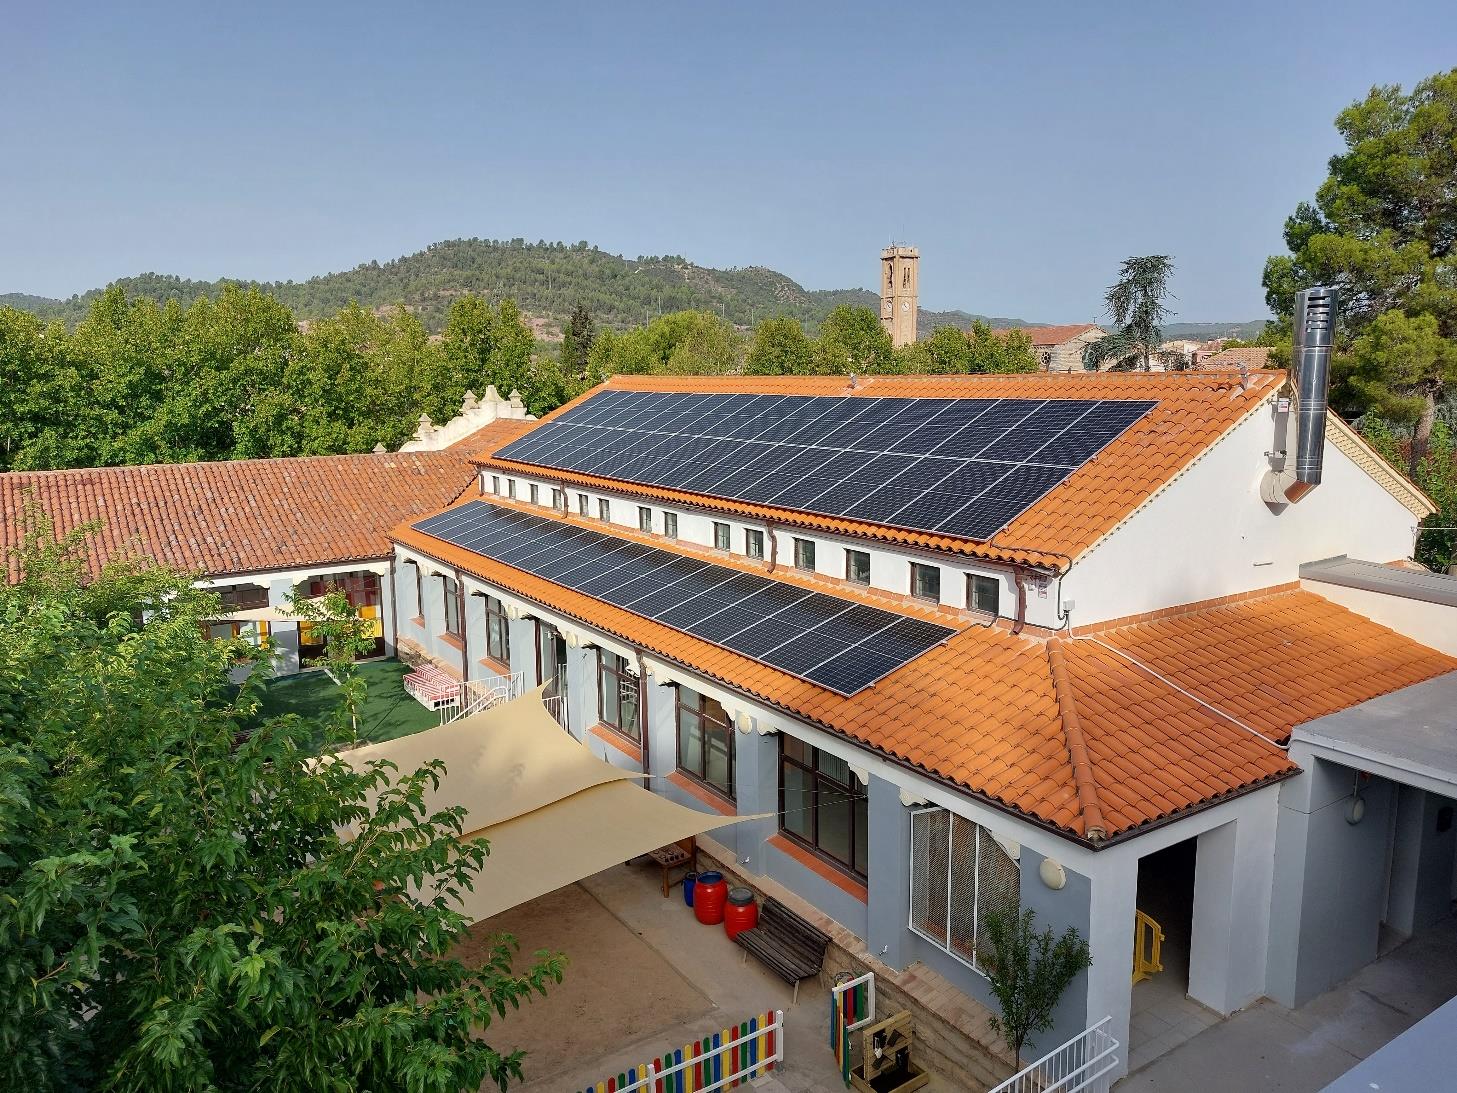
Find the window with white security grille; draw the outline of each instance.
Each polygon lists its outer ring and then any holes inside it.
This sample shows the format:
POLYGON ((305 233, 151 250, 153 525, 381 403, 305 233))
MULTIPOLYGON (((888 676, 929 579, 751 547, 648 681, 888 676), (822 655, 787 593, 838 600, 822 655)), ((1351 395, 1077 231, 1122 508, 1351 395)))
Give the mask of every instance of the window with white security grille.
POLYGON ((1016 913, 1020 903, 1020 868, 986 829, 943 808, 928 808, 914 811, 911 816, 910 928, 956 958, 983 972, 982 953, 986 942, 985 919, 993 909, 1002 908, 1016 913))

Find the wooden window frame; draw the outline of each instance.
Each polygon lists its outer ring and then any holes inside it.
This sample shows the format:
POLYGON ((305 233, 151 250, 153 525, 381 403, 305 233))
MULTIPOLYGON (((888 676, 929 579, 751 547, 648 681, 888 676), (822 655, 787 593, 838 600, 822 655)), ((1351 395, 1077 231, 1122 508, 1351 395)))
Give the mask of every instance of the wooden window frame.
POLYGON ((724 709, 717 701, 694 691, 686 691, 696 702, 690 703, 684 702, 685 688, 675 684, 675 715, 674 719, 676 762, 676 769, 691 780, 730 800, 736 800, 736 730, 725 712, 722 721, 704 708, 710 701, 720 710, 724 709), (727 740, 727 765, 728 769, 727 788, 709 780, 707 776, 708 758, 708 735, 710 731, 721 732, 727 740), (701 768, 697 770, 683 765, 683 746, 684 732, 683 719, 685 712, 695 721, 699 735, 701 768))
POLYGON ((642 695, 640 679, 628 670, 628 661, 620 655, 598 648, 598 703, 599 722, 637 744, 641 744, 641 713, 642 695), (623 685, 625 681, 629 682, 636 696, 634 712, 629 724, 622 724, 625 719, 623 715, 623 685), (609 694, 615 696, 615 701, 611 705, 616 720, 609 718, 609 694))
POLYGON ((486 595, 484 599, 484 617, 487 641, 486 646, 488 657, 509 669, 510 663, 510 643, 509 620, 503 602, 494 596, 486 595), (496 641, 492 631, 492 622, 499 623, 500 642, 496 641))
POLYGON ((941 594, 941 572, 940 567, 928 563, 912 562, 910 566, 910 594, 915 598, 931 603, 939 603, 941 594), (923 572, 928 572, 934 575, 935 585, 935 595, 927 595, 921 590, 919 577, 923 572))

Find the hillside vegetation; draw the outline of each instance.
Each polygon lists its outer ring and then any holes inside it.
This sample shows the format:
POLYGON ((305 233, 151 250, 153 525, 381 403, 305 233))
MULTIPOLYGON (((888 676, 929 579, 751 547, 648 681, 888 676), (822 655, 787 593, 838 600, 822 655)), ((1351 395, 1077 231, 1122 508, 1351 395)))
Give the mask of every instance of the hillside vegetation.
MULTIPOLYGON (((216 300, 225 284, 257 289, 277 299, 302 320, 330 317, 352 302, 368 309, 405 305, 431 333, 442 331, 452 301, 463 294, 479 294, 495 300, 513 299, 527 316, 539 317, 558 329, 576 307, 583 305, 603 328, 626 329, 670 313, 691 310, 715 313, 735 326, 749 329, 768 316, 794 317, 813 332, 836 306, 879 308, 878 295, 867 289, 808 290, 786 275, 762 266, 722 270, 700 266, 678 255, 625 258, 586 244, 465 239, 437 243, 417 253, 383 263, 372 261, 345 272, 327 274, 299 282, 196 281, 152 272, 114 282, 129 298, 188 305, 201 296, 216 300)), ((18 293, 0 294, 0 304, 74 327, 104 290, 96 289, 63 301, 18 293)), ((921 310, 918 324, 923 337, 942 325, 969 331, 978 319, 998 328, 1036 325, 1017 318, 981 316, 962 311, 936 312, 921 310)), ((1171 324, 1168 337, 1257 336, 1262 322, 1218 324, 1171 324)))

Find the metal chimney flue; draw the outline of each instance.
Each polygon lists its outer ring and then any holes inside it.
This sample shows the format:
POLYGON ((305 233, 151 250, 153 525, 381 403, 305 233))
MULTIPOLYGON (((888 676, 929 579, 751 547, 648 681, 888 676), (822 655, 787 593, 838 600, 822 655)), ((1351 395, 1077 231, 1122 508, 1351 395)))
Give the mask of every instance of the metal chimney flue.
POLYGON ((1330 377, 1330 364, 1337 308, 1337 292, 1333 287, 1320 286, 1297 292, 1294 317, 1292 366, 1295 401, 1295 437, 1293 467, 1288 456, 1282 469, 1269 471, 1262 484, 1263 499, 1272 504, 1295 503, 1321 483, 1330 377))

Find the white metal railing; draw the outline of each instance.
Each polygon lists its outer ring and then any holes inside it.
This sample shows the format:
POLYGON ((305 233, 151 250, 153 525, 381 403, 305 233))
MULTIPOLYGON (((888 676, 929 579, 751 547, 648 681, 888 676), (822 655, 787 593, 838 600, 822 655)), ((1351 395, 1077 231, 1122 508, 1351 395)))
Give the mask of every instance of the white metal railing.
POLYGON ((447 700, 438 706, 441 726, 510 700, 521 695, 524 684, 524 674, 519 672, 507 677, 496 677, 479 680, 469 680, 462 683, 455 697, 447 700))
POLYGON ((616 1084, 616 1093, 630 1093, 640 1090, 691 1088, 696 1093, 710 1093, 760 1076, 774 1069, 784 1058, 784 1012, 776 1009, 772 1022, 715 1044, 700 1054, 675 1060, 670 1066, 649 1062, 636 1068, 639 1076, 625 1084, 616 1084), (735 1069, 736 1049, 746 1045, 765 1044, 772 1037, 773 1049, 767 1052, 738 1051, 735 1069), (702 1084, 692 1084, 695 1074, 705 1075, 702 1084), (717 1076, 708 1080, 709 1073, 717 1076))
MULTIPOLYGON (((875 976, 872 971, 863 975, 834 985, 831 992, 835 1000, 839 1000, 845 993, 863 985, 866 989, 864 996, 864 1005, 854 1005, 855 1019, 844 1027, 845 1032, 853 1032, 873 1022, 876 1010, 875 976)), ((845 1013, 846 1009, 842 1006, 837 1012, 845 1013)))
POLYGON ((1121 1046, 1108 1030, 1112 1016, 1103 1019, 1080 1034, 995 1087, 988 1093, 1078 1093, 1084 1091, 1107 1093, 1111 1085, 1111 1075, 1118 1066, 1117 1050, 1121 1046))

